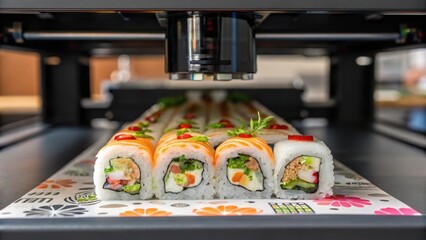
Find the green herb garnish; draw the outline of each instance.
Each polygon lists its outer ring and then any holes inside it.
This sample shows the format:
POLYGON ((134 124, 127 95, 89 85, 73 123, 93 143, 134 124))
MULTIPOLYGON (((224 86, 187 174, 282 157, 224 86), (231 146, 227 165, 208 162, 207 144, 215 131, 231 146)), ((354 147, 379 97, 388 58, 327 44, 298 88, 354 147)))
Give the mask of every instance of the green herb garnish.
POLYGON ((176 135, 178 136, 191 131, 189 130, 191 129, 187 129, 185 128, 183 129, 179 129, 176 131, 176 135))
POLYGON ((210 129, 218 129, 223 128, 224 125, 221 123, 214 123, 207 125, 207 127, 205 128, 210 129))
POLYGON ((177 127, 175 128, 179 128, 179 125, 182 124, 187 124, 191 125, 193 129, 199 129, 197 122, 193 121, 195 120, 187 119, 182 119, 179 123, 177 127))
POLYGON ((178 158, 174 158, 173 161, 178 163, 182 173, 184 173, 187 171, 193 171, 197 169, 202 169, 202 164, 200 161, 193 159, 186 159, 185 155, 183 155, 178 158))
POLYGON ((188 139, 193 140, 199 142, 208 142, 209 140, 209 138, 205 136, 192 136, 192 137, 188 139))
POLYGON ((183 119, 178 123, 183 124, 197 125, 197 124, 194 120, 188 119, 183 119))
POLYGON ((135 137, 142 138, 154 139, 154 137, 150 135, 149 135, 142 131, 140 131, 133 133, 134 138, 135 137))
POLYGON ((258 112, 258 120, 256 121, 252 119, 250 119, 250 128, 248 129, 243 125, 238 128, 237 128, 234 130, 228 130, 227 133, 228 136, 238 136, 241 134, 249 134, 254 137, 260 130, 265 128, 269 127, 269 121, 271 121, 273 117, 274 116, 269 116, 263 119, 262 118, 260 115, 260 112, 258 112))
MULTIPOLYGON (((184 128, 182 129, 178 129, 176 132, 176 136, 178 136, 188 132, 198 132, 196 133, 200 132, 196 129, 192 128, 184 128)), ((171 131, 174 129, 167 129, 167 132, 164 133, 166 133, 171 131)))
POLYGON ((174 175, 174 179, 177 184, 180 185, 185 185, 187 181, 187 179, 185 175, 186 174, 178 173, 174 175))
POLYGON ((147 128, 142 128, 141 130, 137 131, 137 133, 141 133, 145 134, 146 133, 153 132, 153 131, 147 128))
MULTIPOLYGON (((250 174, 251 170, 247 168, 244 169, 244 174, 251 177, 252 178, 252 176, 250 176, 250 174)), ((251 179, 250 178, 250 180, 251 180, 251 179)))
POLYGON ((170 128, 166 129, 162 132, 166 133, 170 132, 175 129, 173 128, 170 128))
POLYGON ((76 199, 78 203, 84 203, 86 202, 93 201, 97 200, 96 195, 94 193, 90 193, 89 195, 78 196, 76 199))
POLYGON ((157 105, 158 104, 162 107, 166 108, 170 107, 177 106, 185 102, 186 101, 186 97, 182 95, 178 96, 170 97, 165 97, 161 98, 157 101, 157 105))
POLYGON ((149 127, 150 125, 151 124, 147 121, 143 121, 145 122, 139 122, 137 123, 140 127, 145 128, 149 127))
POLYGON ((110 167, 104 169, 104 173, 107 174, 113 171, 113 167, 112 166, 108 166, 110 167))
POLYGON ((228 167, 231 168, 237 168, 241 169, 246 168, 245 163, 249 158, 249 156, 247 155, 239 154, 238 157, 228 159, 228 167))
POLYGON ((238 157, 228 159, 228 167, 234 169, 243 169, 243 173, 248 177, 250 181, 253 180, 253 176, 251 175, 252 171, 245 165, 246 161, 248 161, 250 157, 250 156, 242 154, 239 154, 238 157))
POLYGON ((138 193, 141 188, 141 184, 137 183, 136 183, 132 185, 127 185, 123 186, 123 191, 128 193, 133 194, 138 193))
POLYGON ((230 94, 228 98, 230 100, 233 102, 246 102, 251 100, 251 97, 248 95, 244 93, 240 92, 235 92, 231 94, 230 94))

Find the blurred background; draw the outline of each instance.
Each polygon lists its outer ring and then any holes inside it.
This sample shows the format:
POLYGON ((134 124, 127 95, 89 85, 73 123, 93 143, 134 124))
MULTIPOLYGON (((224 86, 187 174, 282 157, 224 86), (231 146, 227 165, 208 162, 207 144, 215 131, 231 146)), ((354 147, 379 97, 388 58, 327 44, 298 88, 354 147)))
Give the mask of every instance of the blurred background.
MULTIPOLYGON (((392 126, 422 133, 426 133, 426 48, 412 49, 378 53, 376 57, 375 74, 375 120, 392 126)), ((0 126, 3 131, 39 118, 41 109, 40 88, 40 57, 35 53, 0 49, 0 126)), ((330 98, 329 87, 330 58, 325 56, 271 55, 258 55, 258 71, 254 78, 249 84, 243 83, 245 87, 257 87, 262 85, 291 87, 305 89, 301 99, 306 103, 325 103, 332 100, 330 98)), ((90 92, 92 101, 104 101, 107 94, 103 89, 109 84, 119 82, 130 82, 150 86, 173 86, 174 82, 169 80, 164 70, 164 55, 158 55, 130 56, 122 55, 121 56, 95 57, 90 58, 90 92)), ((367 57, 360 57, 356 59, 358 65, 370 65, 373 60, 367 57)), ((224 83, 231 87, 240 85, 242 81, 233 81, 224 83)), ((192 82, 179 82, 181 88, 192 82)))

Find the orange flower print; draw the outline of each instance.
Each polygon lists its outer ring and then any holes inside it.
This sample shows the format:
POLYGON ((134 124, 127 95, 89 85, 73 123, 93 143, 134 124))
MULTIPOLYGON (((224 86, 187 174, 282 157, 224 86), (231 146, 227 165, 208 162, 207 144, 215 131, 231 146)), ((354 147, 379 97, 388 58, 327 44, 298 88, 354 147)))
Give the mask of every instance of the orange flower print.
POLYGON ((213 207, 204 207, 200 209, 194 209, 193 212, 198 215, 205 216, 222 216, 226 215, 231 216, 252 215, 254 215, 262 213, 262 210, 256 208, 248 207, 238 207, 234 205, 219 205, 221 206, 213 207))
POLYGON ((126 211, 119 214, 119 216, 126 217, 134 217, 153 216, 166 216, 173 215, 171 214, 173 213, 162 210, 160 210, 156 208, 149 208, 145 209, 141 208, 137 208, 130 211, 126 211))
POLYGON ((56 189, 64 188, 68 188, 72 187, 72 185, 76 183, 70 179, 51 180, 50 179, 45 181, 36 187, 38 188, 36 189, 49 189, 47 188, 56 189))
POLYGON ((77 163, 75 164, 87 164, 94 165, 95 164, 95 160, 93 159, 86 159, 81 161, 80 161, 77 163))

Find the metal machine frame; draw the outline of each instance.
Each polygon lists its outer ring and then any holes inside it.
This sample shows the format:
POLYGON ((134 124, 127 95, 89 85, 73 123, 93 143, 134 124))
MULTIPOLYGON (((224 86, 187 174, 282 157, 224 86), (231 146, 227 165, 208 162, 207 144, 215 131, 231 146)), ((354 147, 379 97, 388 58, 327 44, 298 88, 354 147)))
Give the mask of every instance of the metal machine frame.
MULTIPOLYGON (((81 101, 89 96, 89 57, 123 54, 164 54, 164 31, 158 22, 156 13, 171 11, 256 11, 268 16, 256 27, 256 43, 259 54, 307 54, 306 48, 322 49, 323 54, 331 57, 330 78, 330 96, 333 101, 322 105, 302 105, 310 116, 325 117, 340 125, 351 124, 350 128, 320 130, 307 133, 326 138, 335 146, 341 147, 334 155, 354 165, 356 170, 365 169, 368 177, 387 187, 397 181, 386 176, 372 174, 395 170, 388 165, 391 158, 396 166, 408 167, 397 158, 411 153, 418 166, 424 159, 421 150, 398 144, 382 136, 373 135, 352 125, 371 123, 374 111, 373 93, 374 89, 374 55, 378 51, 396 47, 412 47, 425 42, 422 33, 426 28, 426 1, 422 0, 320 0, 316 1, 306 0, 289 1, 279 0, 113 0, 0 0, 0 23, 2 40, 0 47, 41 53, 41 79, 43 106, 43 119, 45 123, 66 125, 38 138, 3 153, 6 158, 26 158, 22 152, 36 153, 28 163, 40 165, 46 172, 30 172, 28 178, 40 180, 52 173, 99 137, 97 131, 80 127, 95 117, 104 117, 107 109, 87 109, 82 106, 81 101), (362 150, 367 158, 375 159, 375 163, 370 166, 351 153, 362 150), (383 156, 380 151, 399 147, 401 156, 383 156), (369 56, 373 61, 370 65, 362 66, 355 63, 359 56, 369 56), (38 149, 44 142, 49 144, 49 149, 38 149), (60 143, 64 137, 73 143, 60 143), (74 131, 70 125, 77 125, 78 131, 74 131), (359 144, 365 140, 368 144, 359 144)), ((37 237, 49 239, 75 239, 79 237, 90 237, 96 239, 113 239, 135 235, 159 239, 176 237, 212 239, 238 237, 249 239, 264 237, 267 229, 269 239, 281 239, 285 237, 296 237, 300 239, 311 239, 315 237, 334 239, 375 239, 379 238, 398 239, 405 237, 425 239, 426 217, 337 216, 271 216, 264 217, 209 218, 117 219, 85 219, 35 220, 21 219, 0 221, 0 234, 2 238, 33 239, 37 237)), ((422 177, 401 180, 404 184, 413 182, 422 185, 422 177)), ((422 206, 422 194, 416 191, 412 200, 422 206)), ((403 196, 407 194, 403 189, 407 184, 393 191, 403 196)), ((7 164, 12 169, 19 169, 17 160, 7 164)), ((8 173, 7 178, 13 178, 12 173, 8 173)), ((33 183, 26 183, 30 190, 33 183)), ((397 176, 405 176, 407 171, 397 176)), ((22 186, 19 191, 26 192, 22 186)), ((7 185, 0 181, 0 186, 7 185)))
MULTIPOLYGON (((8 0, 0 3, 0 9, 8 14, 0 14, 3 30, 3 47, 16 49, 37 51, 41 54, 43 113, 44 122, 54 124, 86 124, 94 117, 104 117, 107 109, 84 109, 81 105, 81 100, 89 96, 89 80, 88 57, 93 56, 100 56, 119 54, 164 54, 164 30, 157 21, 158 13, 143 12, 138 13, 130 12, 102 13, 55 12, 75 10, 70 4, 48 6, 55 3, 47 1, 31 1, 33 5, 32 14, 21 14, 29 9, 23 8, 19 0, 14 2, 13 8, 8 0), (36 12, 43 6, 50 12, 36 12), (52 59, 60 59, 60 63, 51 62, 52 59), (19 12, 7 13, 13 9, 19 12)), ((264 19, 256 28, 256 45, 259 54, 309 54, 304 50, 311 48, 319 49, 331 58, 330 81, 330 97, 334 101, 326 105, 315 106, 309 105, 303 107, 313 117, 326 117, 341 123, 364 123, 373 119, 374 61, 369 66, 360 66, 356 64, 356 58, 364 55, 373 59, 377 51, 399 46, 414 46, 425 40, 420 37, 426 26, 420 1, 404 2, 404 6, 394 5, 404 1, 393 1, 389 4, 383 4, 380 10, 373 5, 381 1, 369 2, 369 11, 362 11, 362 1, 354 1, 360 6, 344 5, 338 13, 335 7, 332 12, 321 12, 318 6, 308 5, 303 10, 284 12, 263 12, 264 19), (406 10, 411 8, 411 12, 400 13, 401 9, 406 10)), ((94 0, 93 5, 89 4, 86 10, 92 10, 103 6, 105 10, 112 7, 107 0, 101 5, 94 0)), ((156 5, 164 1, 155 1, 139 10, 145 10, 153 8, 164 9, 156 5)), ((278 9, 286 6, 287 1, 276 1, 274 6, 278 9)), ((140 2, 130 1, 122 7, 134 8, 140 2)), ((237 9, 247 8, 256 2, 248 1, 237 9)), ((218 10, 214 7, 219 1, 206 5, 211 9, 218 10)), ((324 0, 324 9, 333 2, 324 0)), ((270 1, 265 1, 265 5, 258 10, 266 9, 270 1)), ((224 6, 229 5, 231 1, 224 1, 224 6)), ((179 7, 187 6, 185 1, 179 7)), ((233 5, 239 3, 232 0, 233 5)))

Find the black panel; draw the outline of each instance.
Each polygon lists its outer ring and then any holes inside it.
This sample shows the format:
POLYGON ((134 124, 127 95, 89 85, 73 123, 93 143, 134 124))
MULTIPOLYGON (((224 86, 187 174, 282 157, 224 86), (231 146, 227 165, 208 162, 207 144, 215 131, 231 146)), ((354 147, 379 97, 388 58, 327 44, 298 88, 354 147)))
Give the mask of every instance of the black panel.
MULTIPOLYGON (((399 34, 402 25, 422 31, 426 30, 426 15, 383 15, 379 13, 363 12, 337 13, 323 12, 318 13, 310 12, 294 12, 274 13, 267 16, 255 29, 255 33, 352 33, 399 34)), ((55 13, 31 14, 0 14, 0 23, 3 30, 11 28, 14 22, 22 23, 23 32, 72 32, 86 33, 91 32, 132 33, 165 33, 166 29, 160 26, 154 13, 139 13, 131 12, 117 13, 111 12, 107 13, 71 12, 53 12, 55 13)), ((29 47, 30 48, 60 51, 79 52, 107 55, 126 53, 131 54, 164 54, 164 40, 160 39, 154 40, 132 40, 126 39, 114 41, 100 40, 84 40, 48 41, 24 40, 24 43, 15 43, 10 33, 3 32, 4 37, 0 41, 4 44, 29 47), (93 52, 95 48, 102 49, 93 52)), ((348 48, 365 50, 372 49, 382 49, 397 46, 402 46, 415 43, 409 39, 406 43, 397 43, 395 39, 381 40, 373 39, 361 41, 348 39, 344 41, 311 39, 303 41, 303 34, 300 39, 271 39, 256 39, 256 46, 259 52, 270 54, 287 53, 295 52, 299 54, 304 52, 297 49, 310 48, 325 48, 327 54, 342 51, 348 48)), ((423 36, 423 42, 426 40, 423 36)))
MULTIPOLYGON (((183 95, 186 90, 170 89, 142 89, 120 88, 118 89, 109 89, 113 96, 113 99, 110 108, 110 115, 112 120, 121 121, 131 121, 138 117, 145 110, 154 104, 156 100, 161 97, 168 96, 183 95)), ((266 89, 228 89, 229 94, 236 92, 247 94, 249 96, 268 106, 273 111, 288 119, 300 119, 300 112, 304 109, 301 97, 303 90, 286 88, 276 89, 264 88, 266 89)))
POLYGON ((86 239, 95 239, 110 240, 132 238, 165 239, 201 239, 206 240, 229 239, 258 239, 281 240, 285 237, 306 240, 321 238, 333 240, 343 239, 350 240, 372 240, 381 239, 394 240, 408 238, 415 240, 421 240, 425 238, 426 217, 382 216, 343 216, 282 216, 228 217, 156 217, 129 218, 55 219, 44 219, 35 221, 27 220, 0 220, 0 231, 3 240, 14 239, 59 239, 63 240, 86 239))
POLYGON ((426 3, 422 0, 355 0, 351 1, 333 0, 321 0, 317 1, 307 0, 294 0, 290 1, 274 0, 265 0, 261 1, 255 0, 213 0, 178 0, 160 0, 156 1, 148 0, 123 0, 119 1, 113 0, 80 0, 76 1, 60 0, 33 0, 29 1, 25 0, 2 0, 0 3, 0 8, 12 10, 39 10, 43 11, 52 10, 126 10, 221 10, 227 11, 231 9, 238 10, 335 10, 347 10, 351 11, 368 10, 426 10, 426 3))
POLYGON ((83 123, 81 100, 90 96, 90 87, 88 58, 77 54, 42 53, 40 56, 41 62, 41 76, 43 107, 43 111, 42 115, 44 123, 57 124, 79 124, 83 123))
POLYGON ((346 52, 331 57, 330 84, 330 97, 337 101, 337 107, 332 119, 340 123, 349 123, 349 124, 370 122, 373 120, 374 106, 374 100, 373 96, 374 90, 374 54, 370 53, 363 53, 346 52), (371 61, 370 65, 362 66, 357 64, 357 58, 361 56, 369 57, 371 61))

